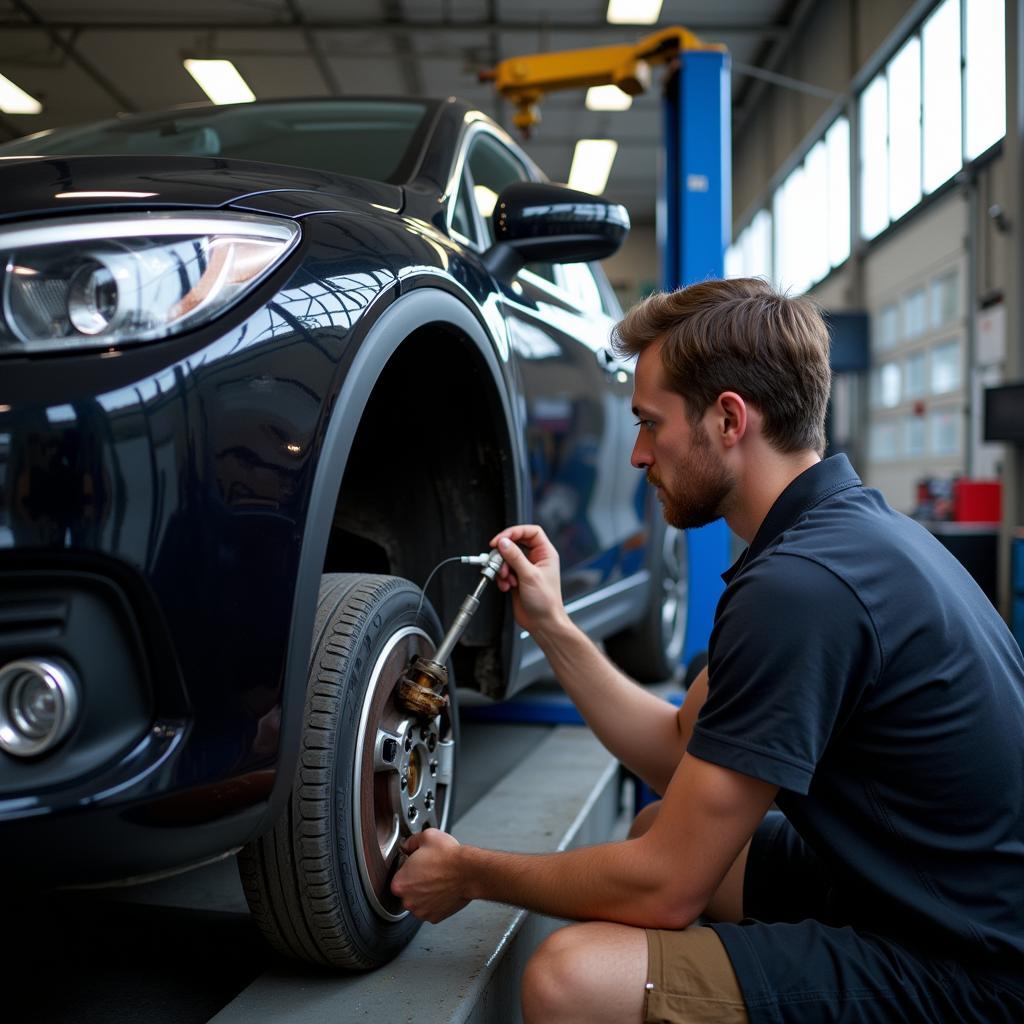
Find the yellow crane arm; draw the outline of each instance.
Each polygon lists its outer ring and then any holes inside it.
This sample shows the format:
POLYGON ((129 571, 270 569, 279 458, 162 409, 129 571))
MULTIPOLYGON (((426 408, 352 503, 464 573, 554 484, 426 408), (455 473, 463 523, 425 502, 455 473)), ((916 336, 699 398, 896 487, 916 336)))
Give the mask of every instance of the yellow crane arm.
POLYGON ((640 95, 650 86, 651 65, 669 63, 685 50, 725 50, 723 45, 706 43, 689 30, 679 26, 665 28, 634 43, 545 53, 508 58, 480 76, 483 81, 493 81, 497 90, 517 106, 513 122, 525 135, 541 119, 537 104, 550 92, 610 84, 616 85, 629 95, 640 95))

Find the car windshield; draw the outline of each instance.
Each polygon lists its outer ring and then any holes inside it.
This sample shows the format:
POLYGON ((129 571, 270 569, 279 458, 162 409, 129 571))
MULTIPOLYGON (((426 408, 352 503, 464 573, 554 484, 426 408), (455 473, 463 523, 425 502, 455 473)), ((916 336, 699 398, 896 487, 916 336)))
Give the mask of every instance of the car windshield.
POLYGON ((347 174, 394 184, 409 180, 426 128, 428 104, 416 102, 368 100, 340 101, 290 102, 200 108, 124 117, 77 127, 61 128, 0 145, 0 157, 31 155, 171 155, 246 159, 347 174))

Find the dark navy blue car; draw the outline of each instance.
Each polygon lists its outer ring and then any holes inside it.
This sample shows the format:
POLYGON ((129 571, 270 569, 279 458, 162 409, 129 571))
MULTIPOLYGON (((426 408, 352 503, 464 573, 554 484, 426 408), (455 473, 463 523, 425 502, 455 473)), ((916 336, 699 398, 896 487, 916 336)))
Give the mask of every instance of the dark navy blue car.
MULTIPOLYGON (((466 567, 441 570, 421 606, 421 586, 441 558, 479 552, 503 525, 538 520, 563 554, 563 593, 573 617, 638 677, 666 677, 677 663, 683 624, 678 534, 667 530, 641 476, 629 468, 631 372, 607 348, 618 305, 595 260, 614 251, 629 227, 622 207, 548 184, 530 160, 484 115, 458 102, 360 99, 176 110, 55 131, 0 147, 0 859, 6 880, 50 886, 146 878, 236 852, 250 906, 276 948, 317 963, 364 968, 393 957, 417 927, 388 891, 402 836, 448 821, 459 738, 454 710, 423 724, 394 704, 395 685, 413 655, 430 655, 477 575, 466 567)), ((449 663, 459 685, 501 699, 547 671, 537 648, 516 628, 506 598, 490 592, 449 663)))

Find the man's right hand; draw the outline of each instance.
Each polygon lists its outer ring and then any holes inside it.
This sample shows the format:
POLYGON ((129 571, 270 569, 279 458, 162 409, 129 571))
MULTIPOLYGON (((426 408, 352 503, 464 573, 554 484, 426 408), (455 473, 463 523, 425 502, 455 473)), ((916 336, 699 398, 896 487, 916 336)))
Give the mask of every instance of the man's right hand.
POLYGON ((512 594, 514 615, 518 624, 536 638, 570 623, 561 598, 559 555, 543 531, 538 525, 516 525, 500 532, 490 542, 505 559, 496 581, 499 589, 512 594))

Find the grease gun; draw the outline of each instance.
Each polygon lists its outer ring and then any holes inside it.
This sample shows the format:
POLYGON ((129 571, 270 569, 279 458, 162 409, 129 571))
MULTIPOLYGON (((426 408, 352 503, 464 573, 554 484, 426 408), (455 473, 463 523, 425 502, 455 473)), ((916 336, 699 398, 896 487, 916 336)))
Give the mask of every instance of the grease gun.
POLYGON ((450 703, 445 691, 448 685, 448 673, 445 663, 479 605, 481 597, 488 583, 495 578, 505 559, 495 550, 472 556, 462 556, 461 562, 482 566, 481 577, 474 591, 467 595, 460 607, 454 621, 431 658, 414 655, 401 678, 395 699, 399 707, 421 718, 433 719, 450 703))

